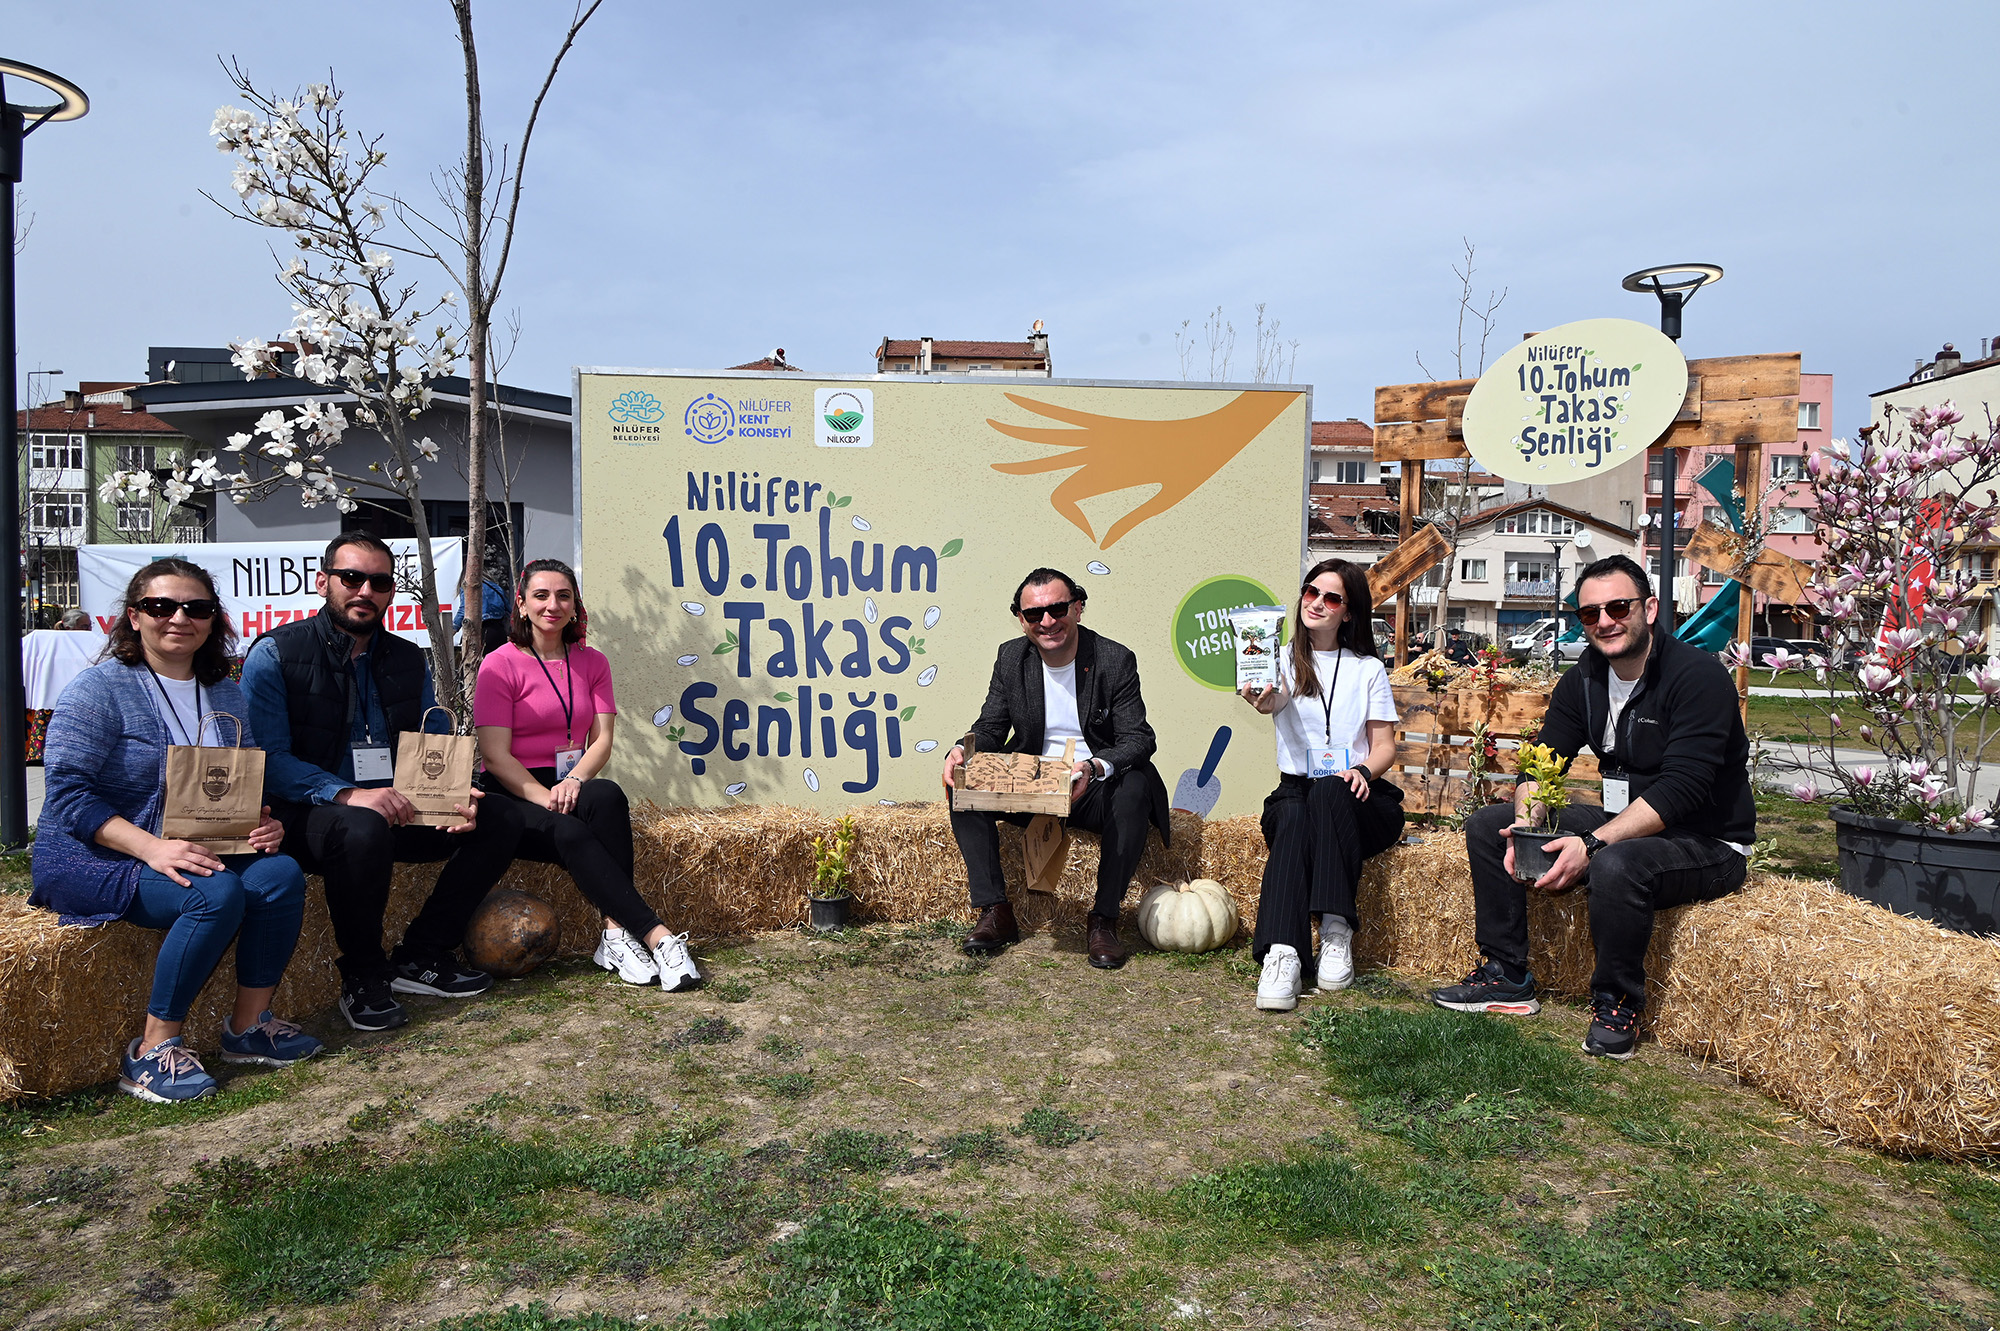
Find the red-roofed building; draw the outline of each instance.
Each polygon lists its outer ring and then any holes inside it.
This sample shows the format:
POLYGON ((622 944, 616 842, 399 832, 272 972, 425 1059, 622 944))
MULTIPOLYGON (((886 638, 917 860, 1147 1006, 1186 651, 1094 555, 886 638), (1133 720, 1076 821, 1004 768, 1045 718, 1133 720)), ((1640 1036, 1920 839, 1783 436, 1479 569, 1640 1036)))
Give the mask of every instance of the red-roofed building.
POLYGON ((964 374, 984 376, 1049 377, 1053 374, 1047 335, 1038 319, 1026 341, 952 341, 927 337, 901 340, 884 337, 875 352, 877 373, 964 374))
POLYGON ((157 491, 146 499, 103 502, 96 490, 113 471, 144 471, 165 479, 193 442, 169 423, 138 408, 129 391, 141 385, 131 381, 83 381, 60 402, 17 412, 17 425, 21 435, 22 552, 27 561, 32 602, 55 610, 79 604, 75 547, 88 543, 139 542, 203 543, 211 538, 210 493, 198 493, 170 512, 157 491))
POLYGON ((734 371, 803 372, 800 368, 788 362, 784 348, 777 348, 768 355, 752 362, 727 368, 734 371))

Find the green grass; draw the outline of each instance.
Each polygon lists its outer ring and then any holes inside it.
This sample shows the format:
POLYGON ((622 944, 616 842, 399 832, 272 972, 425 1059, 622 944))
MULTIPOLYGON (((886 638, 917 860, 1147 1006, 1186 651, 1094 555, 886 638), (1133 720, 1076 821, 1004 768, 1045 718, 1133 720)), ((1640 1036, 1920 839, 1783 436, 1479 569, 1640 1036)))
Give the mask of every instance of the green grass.
POLYGON ((1805 804, 1778 790, 1759 788, 1755 790, 1758 844, 1771 843, 1769 866, 1774 872, 1833 881, 1839 877, 1835 828, 1824 804, 1805 804))
POLYGON ((1060 1149, 1094 1136, 1094 1130, 1062 1110, 1049 1106, 1039 1106, 1026 1112, 1020 1124, 1013 1129, 1016 1135, 1029 1137, 1045 1149, 1060 1149))
POLYGON ((798 1040, 773 1033, 765 1036, 757 1045, 758 1050, 782 1062, 796 1061, 803 1053, 803 1043, 798 1040))
POLYGON ((1352 1162, 1320 1152, 1287 1163, 1247 1162, 1190 1179, 1174 1190, 1182 1216, 1208 1226, 1238 1226, 1298 1244, 1325 1239, 1354 1239, 1373 1241, 1409 1233, 1418 1226, 1401 1202, 1352 1162))

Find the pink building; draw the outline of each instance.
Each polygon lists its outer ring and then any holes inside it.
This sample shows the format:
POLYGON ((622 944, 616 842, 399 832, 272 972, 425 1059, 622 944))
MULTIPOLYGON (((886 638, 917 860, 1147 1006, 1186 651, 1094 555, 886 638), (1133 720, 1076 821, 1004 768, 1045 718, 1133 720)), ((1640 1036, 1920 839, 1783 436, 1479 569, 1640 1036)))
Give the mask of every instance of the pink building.
MULTIPOLYGON (((1806 457, 1832 445, 1833 375, 1802 373, 1797 438, 1764 446, 1763 473, 1752 486, 1738 477, 1738 485, 1753 503, 1762 500, 1768 516, 1767 546, 1809 563, 1819 557, 1804 470, 1806 457)), ((1654 457, 1648 484, 1648 517, 1656 517, 1664 489, 1663 456, 1679 462, 1675 488, 1676 524, 1682 562, 1687 539, 1712 508, 1720 511, 1711 494, 1694 482, 1716 458, 1733 463, 1735 451, 1724 446, 1666 451, 1654 457)), ((1755 594, 1756 632, 1788 637, 1802 635, 1812 622, 1810 612, 1801 607, 1794 613, 1755 594)), ((1705 604, 1727 579, 1720 573, 1677 561, 1681 575, 1698 577, 1698 599, 1705 604)), ((1657 577, 1659 571, 1649 543, 1648 568, 1657 577)))

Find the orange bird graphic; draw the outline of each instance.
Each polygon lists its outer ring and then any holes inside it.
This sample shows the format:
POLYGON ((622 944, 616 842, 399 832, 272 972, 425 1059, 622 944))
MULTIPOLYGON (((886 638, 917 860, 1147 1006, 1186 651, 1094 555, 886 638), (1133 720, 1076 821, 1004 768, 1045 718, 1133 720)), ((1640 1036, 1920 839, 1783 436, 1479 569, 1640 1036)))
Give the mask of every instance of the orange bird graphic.
POLYGON ((1052 490, 1050 505, 1092 540, 1098 539, 1079 507, 1079 501, 1142 485, 1158 484, 1158 492, 1111 525, 1099 546, 1106 550, 1141 523, 1173 508, 1233 459, 1298 397, 1295 393, 1245 391, 1216 411, 1200 416, 1175 420, 1130 419, 1094 414, 1007 393, 1007 398, 1021 408, 1075 428, 1014 425, 991 419, 986 423, 1001 433, 1023 441, 1064 447, 1066 452, 1041 459, 992 464, 994 471, 1020 475, 1076 470, 1052 490))

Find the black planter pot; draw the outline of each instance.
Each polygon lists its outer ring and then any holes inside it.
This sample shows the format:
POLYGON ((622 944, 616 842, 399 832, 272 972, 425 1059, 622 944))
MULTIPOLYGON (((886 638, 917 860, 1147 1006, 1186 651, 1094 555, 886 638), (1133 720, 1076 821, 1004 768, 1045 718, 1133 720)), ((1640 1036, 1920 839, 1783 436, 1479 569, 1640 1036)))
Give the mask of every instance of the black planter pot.
POLYGON ((1511 838, 1514 854, 1514 879, 1519 882, 1534 883, 1555 866, 1557 856, 1547 852, 1546 846, 1549 841, 1577 834, 1558 831, 1530 831, 1518 827, 1512 830, 1511 838))
POLYGON ((849 896, 831 897, 809 897, 810 920, 813 930, 824 932, 840 931, 848 927, 850 908, 853 898, 849 896))
POLYGON ((1950 834, 1901 820, 1870 817, 1837 806, 1830 811, 1835 822, 1842 890, 1902 914, 1914 915, 1953 930, 1975 934, 2000 933, 2000 832, 1982 830, 1950 834))

